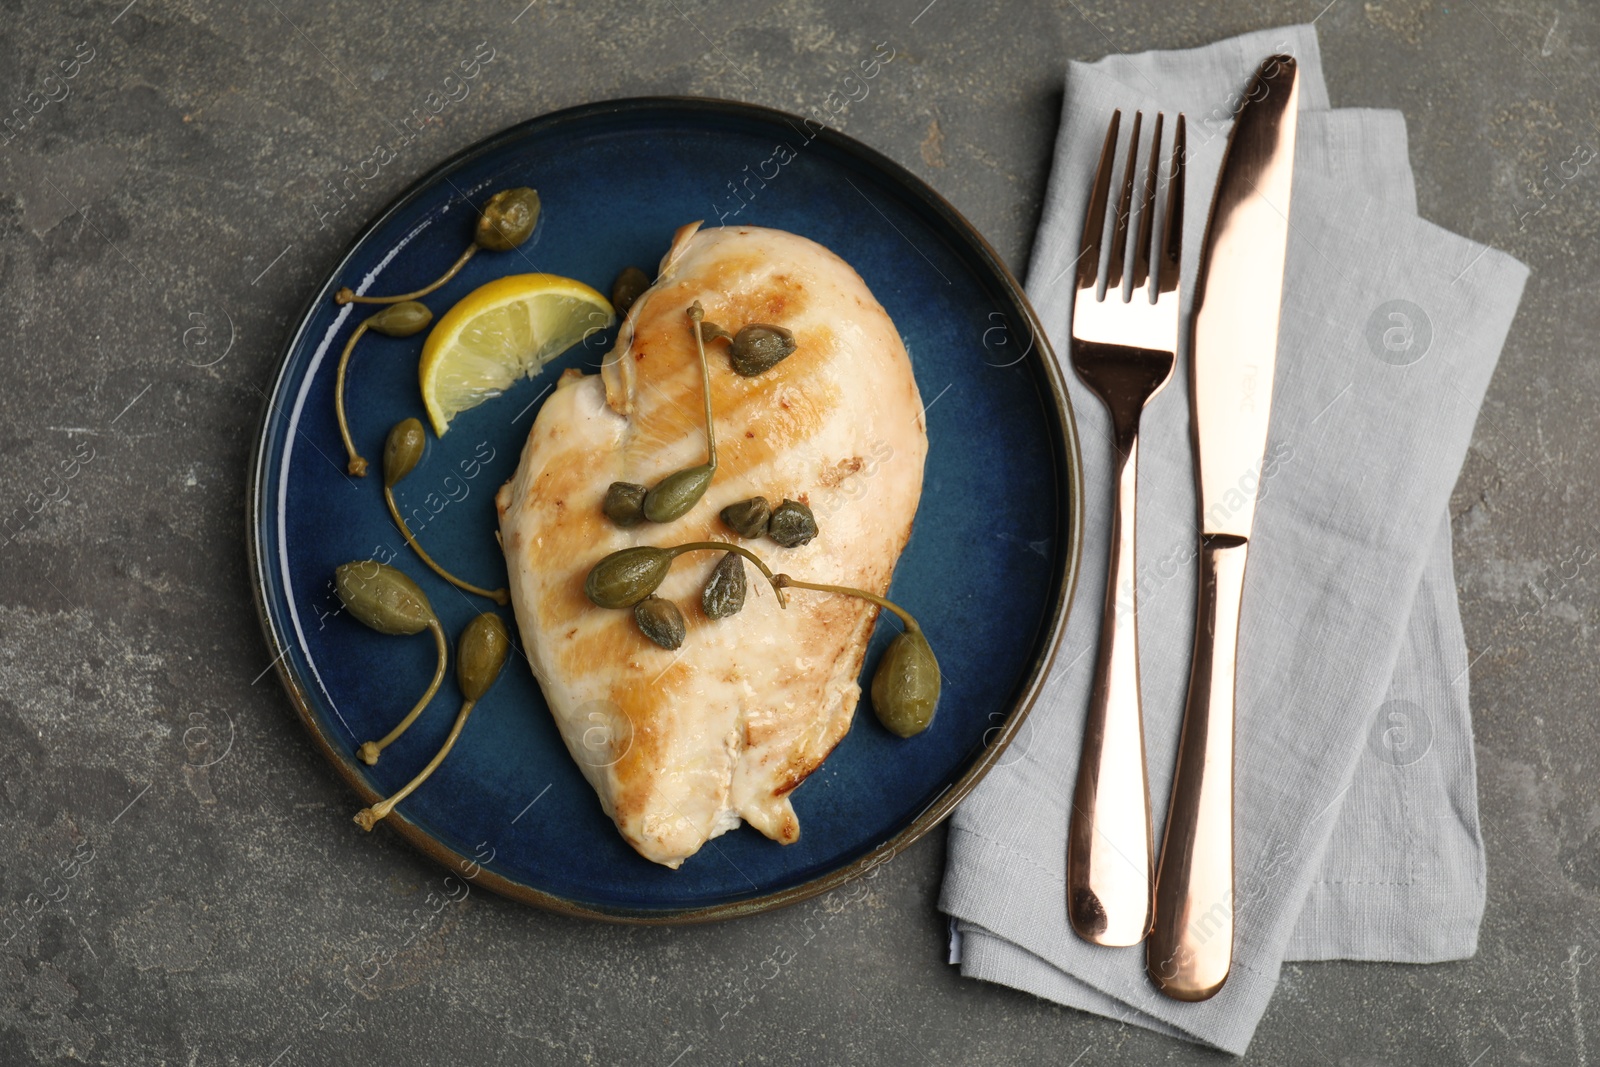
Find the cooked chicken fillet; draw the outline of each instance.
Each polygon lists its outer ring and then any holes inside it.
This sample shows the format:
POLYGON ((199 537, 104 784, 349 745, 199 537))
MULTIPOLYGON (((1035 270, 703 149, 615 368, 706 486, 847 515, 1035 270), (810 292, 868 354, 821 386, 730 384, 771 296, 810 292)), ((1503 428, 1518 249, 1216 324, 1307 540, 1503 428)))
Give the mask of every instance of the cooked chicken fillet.
POLYGON ((699 230, 696 223, 679 230, 654 285, 634 304, 599 375, 567 374, 535 420, 516 473, 496 497, 512 600, 527 654, 567 746, 625 839, 647 859, 675 868, 710 839, 745 821, 781 844, 796 841, 800 828, 788 794, 819 766, 848 730, 861 692, 857 680, 878 609, 858 598, 789 589, 785 611, 755 567, 746 564, 749 593, 742 613, 717 621, 702 614, 699 595, 722 552, 684 553, 658 593, 682 609, 688 636, 677 653, 656 646, 640 632, 630 611, 599 609, 584 596, 584 579, 595 562, 621 547, 735 539, 718 517, 723 506, 754 496, 798 500, 812 507, 821 533, 807 545, 789 550, 766 539, 744 542, 777 572, 884 593, 918 507, 927 442, 921 401, 906 349, 889 318, 852 267, 818 244, 787 232, 749 227, 699 230), (603 497, 614 480, 646 484, 705 459, 702 376, 686 311, 697 299, 709 320, 733 332, 751 321, 780 325, 794 332, 796 351, 764 375, 744 379, 731 370, 725 342, 707 343, 720 460, 710 491, 678 521, 618 529, 600 511, 603 497))

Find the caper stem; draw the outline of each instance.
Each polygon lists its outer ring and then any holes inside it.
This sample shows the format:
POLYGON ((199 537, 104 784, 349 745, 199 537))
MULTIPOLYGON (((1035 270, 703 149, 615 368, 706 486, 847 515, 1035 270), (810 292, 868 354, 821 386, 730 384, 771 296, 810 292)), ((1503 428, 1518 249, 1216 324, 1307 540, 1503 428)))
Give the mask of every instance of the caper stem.
POLYGON ((496 604, 504 606, 509 602, 508 590, 502 587, 491 591, 459 579, 432 559, 416 540, 398 509, 390 487, 384 486, 385 501, 391 516, 407 543, 427 566, 443 579, 460 589, 493 600, 496 604))
POLYGON ((668 550, 673 557, 685 552, 703 550, 735 552, 755 564, 772 585, 780 608, 786 607, 786 600, 782 592, 781 575, 775 577, 766 564, 752 552, 738 545, 729 542, 715 541, 685 543, 668 550))
POLYGON ((707 465, 714 471, 717 466, 717 454, 715 441, 711 386, 709 368, 700 327, 704 312, 699 302, 695 300, 688 312, 702 372, 708 457, 707 465))
POLYGON ((920 633, 921 629, 917 622, 907 611, 885 598, 864 590, 842 586, 806 582, 795 579, 786 574, 780 573, 773 580, 776 587, 794 587, 846 595, 865 599, 896 614, 904 623, 908 632, 920 633))
POLYGON ((475 700, 467 699, 463 703, 456 719, 441 748, 424 768, 400 790, 388 798, 357 813, 353 820, 365 830, 371 831, 376 824, 392 812, 393 808, 412 793, 432 774, 448 755, 459 736, 470 713, 475 705, 475 700))
POLYGON ((435 639, 437 648, 437 667, 430 685, 406 716, 386 735, 377 742, 369 741, 361 745, 357 752, 358 757, 367 765, 376 765, 382 750, 391 744, 403 734, 431 701, 440 687, 447 666, 448 646, 444 632, 437 618, 431 618, 427 624, 435 639))
POLYGON ((371 319, 369 318, 358 325, 347 342, 337 368, 335 401, 338 428, 349 456, 347 472, 355 477, 365 477, 368 461, 359 454, 352 440, 347 421, 344 399, 347 369, 355 344, 367 330, 371 319))
POLYGON ((377 304, 390 304, 417 299, 436 290, 448 282, 460 271, 479 249, 477 244, 473 242, 445 273, 429 285, 414 292, 390 296, 365 296, 355 294, 353 290, 347 287, 340 288, 335 295, 335 302, 340 305, 352 303, 377 304))

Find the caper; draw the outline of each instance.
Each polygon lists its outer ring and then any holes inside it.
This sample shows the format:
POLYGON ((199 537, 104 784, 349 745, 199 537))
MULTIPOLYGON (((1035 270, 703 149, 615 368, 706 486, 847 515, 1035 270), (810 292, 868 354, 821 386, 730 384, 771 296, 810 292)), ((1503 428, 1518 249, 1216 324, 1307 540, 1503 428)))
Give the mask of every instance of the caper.
POLYGON ((598 607, 615 609, 631 607, 653 593, 665 579, 671 567, 674 552, 653 546, 636 546, 612 552, 593 567, 585 580, 585 594, 598 607))
POLYGON ((697 299, 687 311, 702 371, 706 434, 708 457, 706 463, 671 473, 649 490, 643 504, 644 516, 651 521, 660 523, 673 521, 691 510, 711 484, 718 463, 715 437, 710 376, 699 326, 703 318, 703 310, 697 299))
POLYGON ((379 333, 389 337, 400 338, 412 336, 427 328, 433 317, 431 311, 419 301, 410 300, 389 305, 368 319, 369 327, 379 333))
POLYGON ((733 552, 727 552, 715 567, 702 593, 701 604, 703 612, 710 618, 719 619, 730 617, 738 613, 744 605, 747 589, 746 577, 743 559, 733 552))
POLYGON ((448 654, 444 632, 424 593, 407 575, 393 567, 372 560, 348 562, 335 569, 335 589, 342 602, 360 622, 380 632, 393 635, 413 635, 427 628, 434 636, 437 654, 436 669, 428 688, 403 719, 381 741, 364 743, 357 751, 358 758, 370 765, 376 763, 382 750, 404 733, 431 701, 443 680, 448 654))
POLYGON ((883 597, 861 589, 800 581, 780 572, 773 580, 777 588, 800 588, 852 596, 867 600, 898 615, 906 629, 890 643, 876 668, 871 686, 871 693, 875 713, 886 728, 902 737, 910 737, 927 728, 935 712, 941 689, 942 681, 935 656, 919 624, 906 610, 883 597))
POLYGON ((335 569, 335 588, 340 599, 353 616, 369 627, 389 635, 413 635, 425 629, 437 618, 426 596, 413 580, 396 568, 372 560, 348 562, 335 569))
POLYGON ((806 544, 817 536, 818 530, 814 515, 806 505, 797 501, 785 499, 772 512, 766 534, 781 546, 792 548, 806 544))
POLYGON ((540 197, 533 188, 519 187, 498 191, 485 203, 475 229, 474 244, 486 250, 500 252, 509 251, 526 241, 536 226, 540 213, 540 197))
POLYGON ((496 614, 484 613, 471 620, 464 629, 457 646, 457 677, 464 699, 455 721, 441 748, 423 769, 403 788, 388 798, 357 813, 354 821, 368 832, 401 802, 427 780, 453 748, 472 710, 494 683, 508 657, 510 641, 505 624, 496 614))
POLYGON ((908 630, 895 637, 880 659, 871 684, 872 703, 877 717, 886 728, 901 737, 908 738, 925 730, 931 722, 940 694, 942 681, 938 665, 930 646, 921 630, 908 630))
POLYGON ((391 430, 386 441, 383 464, 385 488, 391 489, 409 474, 421 459, 425 446, 425 431, 417 418, 407 418, 396 424, 391 430))
POLYGON ((723 507, 720 513, 721 520, 743 538, 754 539, 763 536, 767 531, 772 511, 770 504, 764 497, 758 496, 723 507))
POLYGON ((719 340, 727 340, 731 341, 734 335, 718 325, 709 321, 703 321, 700 325, 700 334, 703 341, 708 342, 719 340))
POLYGON ((671 601, 652 594, 634 606, 634 618, 639 628, 651 641, 668 650, 675 650, 681 647, 686 635, 685 621, 681 612, 671 601))
POLYGON ((473 241, 450 267, 435 281, 417 291, 389 296, 359 296, 349 287, 340 288, 335 295, 335 302, 340 305, 352 303, 393 304, 415 300, 438 289, 458 274, 480 249, 491 251, 508 251, 527 240, 535 228, 540 212, 539 196, 535 190, 523 187, 498 191, 486 202, 475 225, 473 241))
POLYGON ((501 605, 509 603, 509 592, 504 588, 489 590, 462 580, 435 561, 420 545, 399 509, 394 496, 394 487, 413 470, 423 454, 425 443, 425 434, 419 419, 407 418, 392 428, 386 443, 384 461, 384 499, 392 519, 408 545, 427 566, 442 578, 463 591, 488 598, 501 605))
POLYGON ((335 394, 336 422, 348 455, 347 472, 353 476, 365 477, 368 461, 358 453, 350 434, 345 405, 346 382, 348 367, 356 343, 368 329, 393 337, 406 337, 421 331, 431 320, 431 313, 424 305, 413 301, 389 306, 363 320, 352 333, 341 355, 336 371, 335 394))
POLYGON ((634 483, 615 481, 609 486, 601 510, 615 525, 625 528, 636 526, 645 519, 643 508, 648 490, 645 486, 634 483))
POLYGON ((510 637, 505 623, 497 614, 486 612, 476 616, 467 624, 458 642, 456 669, 458 685, 466 699, 470 701, 480 701, 496 680, 508 658, 510 650, 510 637))
POLYGON ((652 284, 649 276, 640 268, 629 266, 619 273, 613 284, 611 295, 611 302, 615 311, 618 316, 625 316, 635 301, 652 284))
POLYGON ((697 466, 677 471, 664 478, 648 491, 642 502, 642 512, 645 518, 657 523, 670 522, 684 515, 700 501, 714 477, 714 467, 708 463, 697 466))
POLYGON ((785 606, 785 598, 771 571, 759 557, 742 547, 724 542, 710 541, 686 543, 667 549, 650 546, 633 546, 610 553, 593 566, 585 581, 585 593, 592 602, 602 608, 630 608, 651 595, 664 581, 676 556, 690 551, 713 550, 735 553, 753 562, 773 586, 780 607, 785 606))
POLYGON ((768 324, 752 323, 742 327, 733 338, 729 350, 731 364, 737 373, 746 377, 754 377, 770 369, 795 351, 796 343, 792 332, 783 327, 768 324))

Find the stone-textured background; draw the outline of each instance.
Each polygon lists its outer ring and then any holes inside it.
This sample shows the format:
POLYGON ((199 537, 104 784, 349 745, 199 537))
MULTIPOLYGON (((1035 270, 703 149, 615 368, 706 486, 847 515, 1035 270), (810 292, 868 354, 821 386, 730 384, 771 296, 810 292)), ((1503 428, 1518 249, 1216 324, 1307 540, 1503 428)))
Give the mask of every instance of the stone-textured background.
POLYGON ((740 923, 684 929, 631 929, 559 919, 479 893, 431 918, 442 874, 383 832, 361 839, 348 821, 353 800, 306 741, 269 666, 250 601, 243 546, 245 471, 260 405, 294 314, 366 217, 439 159, 519 119, 578 102, 635 94, 706 93, 810 112, 879 40, 900 54, 839 125, 924 175, 1021 267, 1035 226, 1067 58, 1202 43, 1230 33, 1317 17, 1334 104, 1403 108, 1424 217, 1524 258, 1534 270, 1453 502, 1459 575, 1471 653, 1491 898, 1478 959, 1446 966, 1291 965, 1247 1061, 1262 1064, 1583 1064, 1600 1036, 1600 783, 1596 712, 1596 345, 1600 340, 1596 9, 1574 0, 1283 0, 1279 2, 852 0, 417 3, 368 0, 7 0, 0 38, 0 97, 23 117, 0 148, 0 305, 10 338, 0 357, 0 928, 0 1063, 241 1064, 631 1063, 1122 1064, 1213 1062, 1224 1057, 957 977, 944 962, 945 923, 935 910, 943 835, 921 842, 866 887, 740 923), (341 209, 331 193, 482 40, 498 51, 477 82, 341 209), (347 979, 419 931, 361 993, 347 979))

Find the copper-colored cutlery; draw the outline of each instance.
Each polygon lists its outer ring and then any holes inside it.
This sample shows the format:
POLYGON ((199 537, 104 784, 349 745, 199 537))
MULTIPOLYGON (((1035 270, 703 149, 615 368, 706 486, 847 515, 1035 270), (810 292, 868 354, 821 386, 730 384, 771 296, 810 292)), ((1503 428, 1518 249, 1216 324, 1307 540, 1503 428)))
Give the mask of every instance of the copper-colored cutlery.
POLYGON ((1116 453, 1116 484, 1109 563, 1097 659, 1070 822, 1067 871, 1068 914, 1074 930, 1085 939, 1107 946, 1130 946, 1143 940, 1151 927, 1152 839, 1141 713, 1137 635, 1136 505, 1140 418, 1145 405, 1168 383, 1175 365, 1178 338, 1180 257, 1185 121, 1181 114, 1175 123, 1166 210, 1159 235, 1154 228, 1164 115, 1157 113, 1139 200, 1132 266, 1125 271, 1126 245, 1134 202, 1142 113, 1134 114, 1118 204, 1110 224, 1108 265, 1100 297, 1102 236, 1121 119, 1119 110, 1110 121, 1090 200, 1079 259, 1071 345, 1072 367, 1109 410, 1116 453))
MULTIPOLYGON (((1174 193, 1160 247, 1173 263, 1170 349, 1164 317, 1155 325, 1167 287, 1158 270, 1157 303, 1135 301, 1143 332, 1094 330, 1105 303, 1093 300, 1100 236, 1120 115, 1113 117, 1090 205, 1073 325, 1073 366, 1112 410, 1119 460, 1118 501, 1099 662, 1091 698, 1068 845, 1068 914, 1077 933, 1099 944, 1126 945, 1145 939, 1147 973, 1165 995, 1183 1001, 1202 1001, 1218 993, 1230 972, 1234 939, 1233 786, 1235 680, 1244 573, 1270 413, 1287 240, 1298 100, 1297 63, 1279 55, 1262 62, 1235 117, 1202 247, 1191 334, 1190 380, 1200 532, 1197 614, 1189 688, 1153 897, 1150 884, 1149 813, 1139 700, 1133 593, 1133 505, 1139 411, 1169 377, 1176 347, 1178 255, 1182 192, 1174 193), (1080 339, 1105 350, 1079 357, 1080 339)), ((1140 222, 1140 248, 1146 248, 1159 140, 1159 116, 1140 222)), ((1179 115, 1171 186, 1181 186, 1184 120, 1179 115)), ((1126 176, 1113 241, 1125 233, 1132 179, 1126 176)), ((1132 175, 1136 146, 1124 171, 1132 175)))

